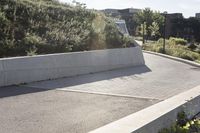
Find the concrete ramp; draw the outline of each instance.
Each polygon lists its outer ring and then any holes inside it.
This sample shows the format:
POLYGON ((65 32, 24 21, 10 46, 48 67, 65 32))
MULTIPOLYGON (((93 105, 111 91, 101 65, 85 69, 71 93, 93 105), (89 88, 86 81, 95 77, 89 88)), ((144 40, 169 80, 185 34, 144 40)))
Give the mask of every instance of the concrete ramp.
POLYGON ((118 20, 115 22, 120 32, 125 35, 129 35, 129 34, 126 24, 125 20, 118 20))

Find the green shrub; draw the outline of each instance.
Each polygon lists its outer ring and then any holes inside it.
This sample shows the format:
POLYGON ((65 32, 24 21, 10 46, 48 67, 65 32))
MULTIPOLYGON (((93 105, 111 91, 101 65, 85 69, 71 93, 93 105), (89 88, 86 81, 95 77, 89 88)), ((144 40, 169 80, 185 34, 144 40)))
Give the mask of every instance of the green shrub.
POLYGON ((35 46, 39 45, 43 43, 46 43, 44 42, 43 42, 41 37, 38 36, 33 34, 34 35, 27 33, 23 39, 21 43, 29 48, 33 46, 35 46))
POLYGON ((197 46, 197 47, 195 51, 200 54, 200 44, 198 45, 197 46))
POLYGON ((146 44, 142 46, 144 50, 151 51, 155 52, 162 53, 163 49, 163 45, 160 43, 154 43, 156 44, 149 43, 151 44, 146 44))
POLYGON ((159 133, 199 133, 200 131, 200 120, 198 119, 194 119, 190 120, 188 119, 186 114, 184 113, 186 112, 180 112, 179 114, 178 112, 176 123, 175 123, 169 128, 165 128, 160 130, 159 133))
POLYGON ((123 36, 119 31, 117 27, 114 22, 110 21, 108 21, 107 25, 105 27, 105 32, 104 30, 105 34, 106 42, 108 48, 117 48, 122 47, 122 42, 123 44, 122 39, 123 41, 123 36))
POLYGON ((186 49, 181 47, 167 47, 166 52, 166 54, 181 58, 193 61, 198 60, 198 59, 200 56, 199 54, 189 50, 190 49, 186 49))
MULTIPOLYGON (((181 58, 193 61, 198 61, 196 62, 200 61, 200 54, 197 52, 195 52, 190 49, 186 46, 180 45, 175 45, 174 41, 172 41, 172 39, 170 40, 166 40, 166 54, 181 58)), ((163 39, 159 39, 156 43, 152 43, 143 45, 143 49, 145 50, 161 53, 163 52, 163 39)))
POLYGON ((161 38, 155 43, 160 44, 162 44, 164 40, 165 39, 161 38))
POLYGON ((123 38, 122 42, 123 40, 123 47, 131 47, 135 45, 134 42, 135 44, 134 38, 130 36, 126 35, 124 35, 123 38))
POLYGON ((189 43, 187 47, 192 50, 194 50, 198 47, 193 43, 190 43, 190 45, 189 43))
POLYGON ((37 48, 35 47, 34 47, 30 48, 30 49, 26 51, 27 55, 28 56, 32 56, 37 55, 37 48))
POLYGON ((169 41, 171 44, 180 45, 186 45, 187 44, 187 40, 181 39, 183 38, 178 38, 170 37, 169 41))
POLYGON ((63 4, 58 2, 57 0, 2 0, 0 6, 0 57, 17 56, 26 55, 30 53, 45 54, 77 51, 81 51, 97 49, 114 48, 123 47, 123 35, 121 35, 115 25, 115 23, 108 18, 103 14, 97 11, 86 9, 84 4, 77 3, 74 5, 63 4))

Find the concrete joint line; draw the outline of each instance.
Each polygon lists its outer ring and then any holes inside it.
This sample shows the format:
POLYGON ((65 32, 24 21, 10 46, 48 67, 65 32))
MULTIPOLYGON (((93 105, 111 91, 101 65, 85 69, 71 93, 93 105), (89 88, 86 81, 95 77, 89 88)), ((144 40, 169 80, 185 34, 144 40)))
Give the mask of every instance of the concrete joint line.
POLYGON ((99 95, 103 95, 110 96, 119 97, 134 98, 138 99, 151 100, 157 100, 161 101, 164 99, 159 99, 151 97, 143 97, 137 96, 125 95, 121 94, 123 95, 120 94, 108 93, 95 92, 85 91, 76 90, 68 89, 63 89, 59 88, 55 90, 64 91, 74 92, 83 93, 92 94, 99 95))
POLYGON ((79 90, 67 89, 62 88, 50 89, 44 87, 40 87, 28 85, 21 85, 19 86, 25 87, 36 88, 45 90, 49 90, 64 91, 69 92, 84 93, 89 94, 102 95, 109 96, 118 97, 133 98, 139 99, 150 100, 156 100, 163 101, 163 99, 161 99, 150 97, 142 97, 138 96, 124 95, 119 94, 107 93, 96 92, 84 91, 79 90))

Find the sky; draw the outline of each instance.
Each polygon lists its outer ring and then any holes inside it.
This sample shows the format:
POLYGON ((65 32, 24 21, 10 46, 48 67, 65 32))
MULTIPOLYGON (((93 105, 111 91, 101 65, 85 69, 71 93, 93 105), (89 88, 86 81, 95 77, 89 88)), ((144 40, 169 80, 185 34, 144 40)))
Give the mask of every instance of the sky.
MULTIPOLYGON (((117 9, 130 8, 136 8, 143 9, 147 7, 152 8, 150 9, 158 11, 162 12, 166 11, 169 13, 183 13, 184 17, 196 16, 195 15, 195 13, 200 13, 200 0, 75 0, 78 2, 84 3, 86 4, 88 8, 95 9, 117 8, 117 9)), ((59 0, 62 2, 70 3, 73 1, 71 0, 59 0)))

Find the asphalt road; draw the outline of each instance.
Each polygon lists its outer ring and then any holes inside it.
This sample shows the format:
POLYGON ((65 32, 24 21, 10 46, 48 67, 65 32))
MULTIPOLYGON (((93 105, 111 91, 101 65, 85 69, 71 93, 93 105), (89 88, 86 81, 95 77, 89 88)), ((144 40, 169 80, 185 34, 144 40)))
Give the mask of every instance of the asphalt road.
POLYGON ((65 78, 52 81, 46 81, 28 84, 28 85, 7 87, 0 88, 0 133, 80 133, 84 133, 90 131, 140 110, 165 99, 199 85, 200 81, 200 69, 186 64, 150 54, 144 54, 146 62, 146 66, 140 67, 122 69, 98 73, 68 78, 65 78))
MULTIPOLYGON (((158 102, 158 100, 132 98, 111 96, 79 93, 77 92, 70 92, 53 90, 45 91, 39 89, 27 87, 14 87, 17 94, 26 90, 30 91, 28 92, 34 91, 31 93, 23 94, 15 96, 11 96, 7 92, 7 98, 4 94, 0 100, 0 133, 85 133, 100 127, 144 108, 158 102), (36 93, 35 89, 38 91, 36 93)), ((1 88, 0 93, 5 92, 8 90, 12 90, 12 86, 8 88, 1 88)))

